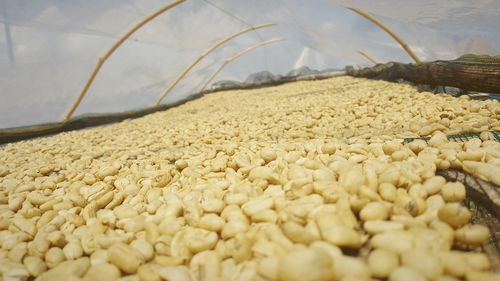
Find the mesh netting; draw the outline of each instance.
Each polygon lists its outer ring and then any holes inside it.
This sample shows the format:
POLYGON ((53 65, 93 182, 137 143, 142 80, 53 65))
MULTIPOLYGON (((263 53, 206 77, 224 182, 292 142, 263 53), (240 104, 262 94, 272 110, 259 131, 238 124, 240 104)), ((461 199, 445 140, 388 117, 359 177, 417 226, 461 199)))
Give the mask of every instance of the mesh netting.
POLYGON ((484 252, 488 254, 493 268, 497 270, 500 268, 500 261, 499 257, 500 249, 500 194, 498 186, 484 181, 462 171, 451 169, 438 172, 438 174, 444 177, 449 181, 457 181, 463 183, 466 188, 467 194, 465 203, 472 213, 472 222, 486 225, 489 227, 491 235, 490 241, 482 247, 484 252))

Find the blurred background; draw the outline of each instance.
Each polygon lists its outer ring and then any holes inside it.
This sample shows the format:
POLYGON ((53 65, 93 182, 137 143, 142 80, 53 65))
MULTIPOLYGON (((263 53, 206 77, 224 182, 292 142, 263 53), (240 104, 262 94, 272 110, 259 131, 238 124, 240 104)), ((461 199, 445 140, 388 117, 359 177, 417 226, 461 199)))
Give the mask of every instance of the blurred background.
MULTIPOLYGON (((313 1, 293 0, 188 0, 150 22, 139 30, 112 55, 101 70, 75 115, 88 113, 116 112, 150 106, 180 72, 213 43, 248 26, 273 21, 277 26, 250 32, 227 43, 205 58, 173 91, 162 103, 171 103, 198 92, 208 77, 229 56, 259 42, 275 37, 284 37, 285 41, 260 48, 229 64, 212 82, 223 80, 244 81, 249 74, 265 70, 277 74, 287 74, 290 70, 303 66, 318 70, 343 68, 347 65, 368 66, 372 64, 358 54, 357 50, 366 51, 380 62, 396 61, 412 62, 410 57, 383 30, 345 7, 357 7, 378 18, 402 37, 422 60, 454 59, 463 54, 470 53, 495 55, 500 51, 500 0, 466 0, 413 1, 408 0, 362 1, 320 0, 313 1)), ((77 97, 98 59, 121 35, 142 18, 169 2, 165 0, 0 0, 0 128, 37 124, 61 120, 77 97)))

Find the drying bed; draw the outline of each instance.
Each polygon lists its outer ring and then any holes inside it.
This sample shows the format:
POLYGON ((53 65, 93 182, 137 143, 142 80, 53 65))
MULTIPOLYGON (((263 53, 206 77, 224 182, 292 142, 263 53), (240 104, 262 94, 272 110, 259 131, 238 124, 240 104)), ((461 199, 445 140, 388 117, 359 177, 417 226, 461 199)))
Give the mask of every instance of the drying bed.
POLYGON ((165 111, 103 127, 63 133, 49 137, 8 144, 0 149, 0 270, 3 280, 81 280, 380 280, 498 280, 496 258, 483 250, 495 236, 487 222, 475 220, 471 212, 463 203, 468 192, 463 183, 436 174, 451 169, 465 172, 497 188, 500 183, 500 145, 489 132, 500 130, 500 104, 495 100, 480 101, 422 92, 408 85, 348 77, 337 77, 319 81, 304 81, 258 89, 217 92, 165 111), (447 135, 475 133, 481 136, 462 142, 449 141, 447 135), (404 143, 405 138, 431 138, 404 143))

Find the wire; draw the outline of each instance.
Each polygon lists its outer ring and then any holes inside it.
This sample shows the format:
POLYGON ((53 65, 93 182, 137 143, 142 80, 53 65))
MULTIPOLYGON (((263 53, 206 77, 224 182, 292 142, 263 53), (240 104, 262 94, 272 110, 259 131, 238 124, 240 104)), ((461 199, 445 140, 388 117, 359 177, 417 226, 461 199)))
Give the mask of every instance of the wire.
POLYGON ((250 23, 246 21, 242 18, 241 17, 234 14, 225 9, 224 9, 208 0, 201 0, 221 11, 227 15, 233 18, 246 25, 251 26, 251 24, 250 23))
MULTIPOLYGON (((99 37, 109 39, 116 39, 119 37, 115 34, 95 29, 91 29, 78 26, 74 25, 66 25, 64 26, 47 23, 36 21, 32 21, 28 22, 23 19, 10 18, 8 23, 12 26, 28 27, 36 30, 40 30, 54 32, 66 33, 70 33, 82 35, 99 37)), ((169 48, 176 49, 174 48, 179 47, 173 43, 164 43, 156 42, 152 40, 143 40, 132 37, 131 36, 130 41, 145 44, 169 48)), ((200 51, 195 48, 189 48, 185 47, 184 50, 195 51, 200 51)), ((0 19, 0 24, 6 24, 5 20, 0 19)))
MULTIPOLYGON (((252 24, 245 20, 241 17, 219 6, 208 0, 201 0, 208 4, 222 12, 232 18, 250 27, 252 24)), ((263 48, 264 54, 264 58, 265 62, 266 70, 269 71, 268 58, 266 49, 265 47, 263 48)), ((260 35, 258 31, 254 31, 256 35, 261 42, 265 41, 264 40, 260 35)))

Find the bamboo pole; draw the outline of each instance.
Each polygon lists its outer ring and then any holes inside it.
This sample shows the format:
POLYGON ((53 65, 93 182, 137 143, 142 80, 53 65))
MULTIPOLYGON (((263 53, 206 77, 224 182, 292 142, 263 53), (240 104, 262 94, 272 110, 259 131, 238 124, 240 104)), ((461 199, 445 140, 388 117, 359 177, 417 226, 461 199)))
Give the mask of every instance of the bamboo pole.
POLYGON ((282 41, 285 39, 281 38, 274 38, 269 40, 261 42, 252 46, 247 48, 240 52, 232 55, 223 62, 217 70, 213 72, 213 73, 205 83, 201 89, 202 92, 215 77, 225 66, 231 62, 252 51, 263 46, 282 41))
POLYGON ((186 0, 174 0, 174 1, 160 8, 151 14, 147 16, 137 23, 124 34, 103 56, 99 58, 84 87, 80 93, 77 99, 69 111, 65 116, 63 121, 66 122, 70 119, 80 104, 90 87, 98 73, 100 69, 104 63, 114 52, 120 46, 136 31, 153 19, 186 0))
POLYGON ((364 52, 360 50, 358 50, 357 53, 358 53, 374 64, 375 64, 375 65, 379 63, 371 56, 367 53, 364 52))
POLYGON ((381 22, 377 19, 365 12, 359 9, 355 8, 347 8, 355 12, 369 20, 381 28, 386 32, 401 45, 401 46, 415 62, 417 65, 421 63, 420 59, 416 56, 407 44, 395 33, 387 26, 381 22))
POLYGON ((213 51, 225 43, 241 35, 254 30, 262 28, 270 27, 276 25, 273 23, 266 23, 257 25, 246 28, 238 32, 228 36, 222 39, 211 46, 204 52, 194 61, 183 70, 169 86, 159 97, 154 105, 154 106, 158 106, 161 102, 173 89, 188 73, 191 69, 205 57, 213 51))

